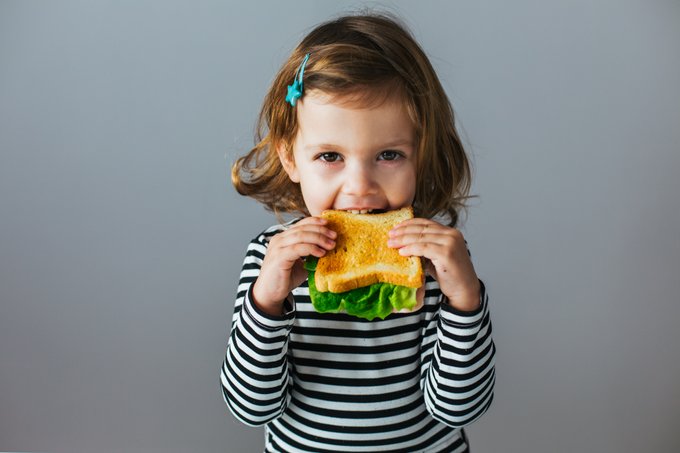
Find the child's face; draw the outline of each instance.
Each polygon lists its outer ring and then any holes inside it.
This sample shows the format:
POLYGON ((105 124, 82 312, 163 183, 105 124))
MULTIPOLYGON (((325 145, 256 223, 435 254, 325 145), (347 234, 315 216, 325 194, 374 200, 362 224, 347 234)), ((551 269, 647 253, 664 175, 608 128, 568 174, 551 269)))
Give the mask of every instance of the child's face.
POLYGON ((306 207, 312 216, 316 216, 326 209, 353 210, 398 209, 412 204, 415 196, 416 182, 416 148, 414 127, 402 102, 397 99, 389 99, 379 106, 361 109, 335 102, 321 92, 311 90, 296 105, 299 125, 293 148, 293 160, 280 153, 283 165, 291 180, 300 184, 306 207))

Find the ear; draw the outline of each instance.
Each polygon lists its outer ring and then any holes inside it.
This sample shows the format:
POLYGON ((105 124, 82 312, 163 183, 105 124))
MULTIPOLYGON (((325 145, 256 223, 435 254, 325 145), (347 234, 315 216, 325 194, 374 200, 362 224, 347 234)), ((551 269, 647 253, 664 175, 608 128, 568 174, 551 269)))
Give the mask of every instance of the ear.
POLYGON ((299 171, 296 167, 292 150, 288 150, 286 146, 282 144, 278 146, 276 150, 280 161, 284 169, 293 183, 300 183, 299 171))

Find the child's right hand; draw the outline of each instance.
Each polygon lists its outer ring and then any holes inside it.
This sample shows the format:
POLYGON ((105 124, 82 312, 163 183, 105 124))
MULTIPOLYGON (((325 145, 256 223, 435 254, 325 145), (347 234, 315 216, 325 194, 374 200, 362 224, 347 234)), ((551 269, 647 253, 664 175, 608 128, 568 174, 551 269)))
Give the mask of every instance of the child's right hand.
POLYGON ((328 250, 332 250, 335 246, 336 233, 325 226, 328 221, 317 217, 309 217, 300 221, 288 229, 272 237, 258 277, 254 285, 252 294, 255 304, 266 313, 275 316, 283 315, 283 302, 288 296, 292 290, 304 282, 307 277, 307 272, 304 268, 302 258, 311 255, 318 257, 324 256, 328 250))

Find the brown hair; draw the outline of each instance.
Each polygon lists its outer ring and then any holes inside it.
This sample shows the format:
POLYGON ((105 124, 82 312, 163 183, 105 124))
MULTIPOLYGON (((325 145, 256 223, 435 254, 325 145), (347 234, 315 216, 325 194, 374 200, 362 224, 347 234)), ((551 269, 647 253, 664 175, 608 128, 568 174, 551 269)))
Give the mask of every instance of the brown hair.
POLYGON ((379 103, 395 93, 405 101, 415 129, 418 146, 417 159, 416 194, 413 205, 416 215, 429 218, 448 214, 450 226, 456 226, 460 209, 465 209, 471 183, 471 170, 469 161, 454 124, 454 113, 447 96, 428 58, 404 25, 394 18, 384 14, 361 14, 341 17, 319 25, 304 38, 278 72, 265 98, 259 119, 256 146, 247 154, 239 158, 232 167, 232 181, 238 193, 255 198, 276 214, 298 212, 308 215, 299 185, 291 181, 282 166, 276 151, 279 146, 291 153, 298 126, 296 109, 285 101, 287 86, 291 84, 305 55, 311 53, 304 71, 304 90, 319 90, 334 97, 363 105, 379 103))

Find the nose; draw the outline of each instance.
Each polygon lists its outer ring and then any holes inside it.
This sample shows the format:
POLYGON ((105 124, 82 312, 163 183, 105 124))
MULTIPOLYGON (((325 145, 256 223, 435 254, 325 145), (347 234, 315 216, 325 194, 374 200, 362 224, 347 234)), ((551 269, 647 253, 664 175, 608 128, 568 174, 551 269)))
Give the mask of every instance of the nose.
POLYGON ((377 193, 377 187, 378 185, 373 170, 369 167, 371 166, 364 163, 357 163, 347 168, 346 175, 343 186, 343 192, 347 195, 358 197, 363 197, 377 193))

